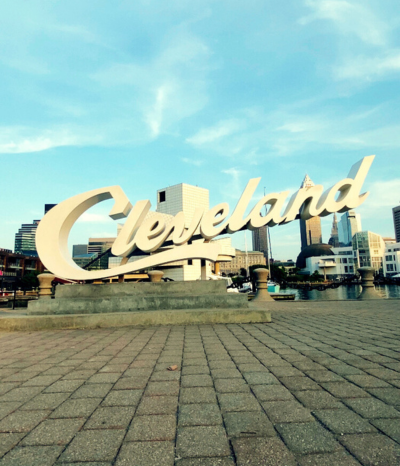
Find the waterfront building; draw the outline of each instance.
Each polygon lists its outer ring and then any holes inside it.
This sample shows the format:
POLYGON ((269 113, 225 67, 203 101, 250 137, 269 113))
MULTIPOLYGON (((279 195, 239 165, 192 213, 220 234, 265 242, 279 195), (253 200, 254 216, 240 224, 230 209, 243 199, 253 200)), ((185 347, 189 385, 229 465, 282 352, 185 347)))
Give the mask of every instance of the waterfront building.
POLYGON ((339 242, 340 246, 350 246, 352 243, 352 239, 355 233, 362 231, 361 218, 360 214, 358 214, 353 210, 349 210, 342 215, 340 220, 338 224, 338 230, 339 242))
MULTIPOLYGON (((300 223, 301 249, 314 244, 322 244, 321 218, 317 216, 318 217, 313 217, 308 220, 304 220, 300 219, 299 223, 300 223)), ((315 185, 309 177, 310 176, 306 175, 300 187, 303 188, 309 188, 315 186, 315 185)))
POLYGON ((266 258, 267 264, 268 262, 269 257, 268 242, 268 228, 267 226, 263 226, 252 231, 253 252, 254 251, 259 251, 263 253, 265 258, 266 258))
POLYGON ((392 277, 400 274, 400 241, 395 243, 386 243, 385 253, 383 257, 383 275, 386 277, 392 277))
POLYGON ((393 216, 394 229, 395 233, 396 242, 400 242, 400 205, 396 207, 395 206, 392 210, 393 216))
POLYGON ((37 256, 32 256, 16 253, 12 253, 11 250, 0 248, 0 289, 12 289, 14 282, 18 282, 22 278, 28 273, 33 272, 43 272, 45 268, 37 256))
POLYGON ((333 247, 330 245, 323 244, 319 245, 314 245, 304 249, 299 255, 297 259, 296 265, 301 269, 301 273, 307 275, 311 275, 316 271, 327 279, 329 280, 340 279, 353 276, 356 273, 353 255, 353 250, 351 246, 347 247, 333 247))
POLYGON ((373 267, 378 272, 383 272, 383 257, 385 253, 385 243, 383 240, 382 236, 369 231, 362 231, 354 234, 352 241, 353 255, 356 268, 361 267, 373 267))
POLYGON ((248 272, 249 267, 255 265, 267 265, 266 259, 263 253, 259 251, 242 251, 238 249, 235 249, 235 255, 230 262, 220 262, 220 271, 226 274, 239 274, 241 269, 244 269, 248 272))

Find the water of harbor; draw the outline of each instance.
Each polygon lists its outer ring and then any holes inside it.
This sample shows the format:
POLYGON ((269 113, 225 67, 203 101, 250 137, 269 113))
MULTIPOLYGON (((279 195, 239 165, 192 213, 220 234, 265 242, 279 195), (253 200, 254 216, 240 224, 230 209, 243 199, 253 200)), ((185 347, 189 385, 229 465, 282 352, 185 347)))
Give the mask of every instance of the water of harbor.
MULTIPOLYGON (((329 288, 323 291, 313 290, 294 289, 288 288, 279 290, 281 294, 295 294, 295 300, 338 300, 357 299, 362 290, 360 285, 347 285, 345 286, 341 286, 335 289, 331 289, 329 288)), ((382 298, 400 298, 400 286, 394 285, 383 285, 381 286, 376 286, 376 289, 382 298)))

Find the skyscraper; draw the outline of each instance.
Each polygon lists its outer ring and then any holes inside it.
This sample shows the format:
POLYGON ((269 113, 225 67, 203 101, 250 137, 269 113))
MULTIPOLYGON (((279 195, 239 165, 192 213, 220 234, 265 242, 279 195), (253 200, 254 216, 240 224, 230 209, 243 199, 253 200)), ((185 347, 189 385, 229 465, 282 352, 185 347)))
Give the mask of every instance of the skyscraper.
MULTIPOLYGON (((313 217, 308 220, 304 220, 300 219, 301 248, 302 249, 312 244, 318 244, 322 243, 321 221, 319 217, 313 217)), ((309 188, 315 186, 315 185, 309 177, 310 176, 306 175, 300 187, 303 188, 309 188)))
POLYGON ((396 242, 400 242, 400 205, 398 206, 393 208, 392 210, 393 214, 393 218, 395 234, 396 242))
POLYGON ((269 257, 268 248, 268 236, 267 238, 268 233, 267 226, 263 226, 263 227, 257 229, 252 232, 253 250, 254 251, 259 251, 263 253, 265 258, 267 259, 267 264, 268 262, 268 255, 269 257))
MULTIPOLYGON (((18 253, 37 257, 36 242, 35 244, 36 231, 38 227, 40 220, 34 220, 32 224, 22 224, 21 227, 15 235, 15 241, 14 252, 18 253)), ((58 204, 45 204, 44 212, 45 214, 52 208, 58 204)))
POLYGON ((39 224, 40 220, 34 220, 32 224, 22 224, 18 231, 15 235, 15 243, 14 252, 30 256, 38 257, 35 241, 36 231, 39 224))
POLYGON ((339 240, 340 246, 347 246, 351 245, 354 234, 358 232, 362 231, 361 220, 360 214, 356 214, 355 210, 351 210, 344 213, 341 217, 338 227, 339 240))
POLYGON ((334 247, 339 247, 338 225, 336 214, 337 213, 334 213, 331 231, 331 235, 328 244, 332 245, 334 247))

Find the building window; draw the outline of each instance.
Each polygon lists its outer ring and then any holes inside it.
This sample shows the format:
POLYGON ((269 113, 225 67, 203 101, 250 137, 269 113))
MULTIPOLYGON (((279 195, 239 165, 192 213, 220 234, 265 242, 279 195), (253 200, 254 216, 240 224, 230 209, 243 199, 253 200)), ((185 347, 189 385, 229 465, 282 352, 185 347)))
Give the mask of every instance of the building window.
POLYGON ((166 200, 166 193, 165 191, 161 191, 160 193, 159 191, 159 200, 160 204, 161 202, 165 202, 166 200))
POLYGON ((193 260, 191 259, 188 260, 188 265, 193 265, 193 260))
POLYGON ((387 264, 387 271, 390 272, 394 271, 393 266, 393 264, 387 264))

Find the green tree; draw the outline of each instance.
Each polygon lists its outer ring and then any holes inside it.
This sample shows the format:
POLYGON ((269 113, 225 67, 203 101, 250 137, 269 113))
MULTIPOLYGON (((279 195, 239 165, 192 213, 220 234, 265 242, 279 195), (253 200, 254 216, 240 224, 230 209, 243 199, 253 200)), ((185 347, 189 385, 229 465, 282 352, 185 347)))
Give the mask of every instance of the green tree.
POLYGON ((21 280, 21 286, 26 289, 29 288, 36 288, 39 286, 39 282, 37 276, 42 272, 36 271, 31 271, 24 275, 21 280))

